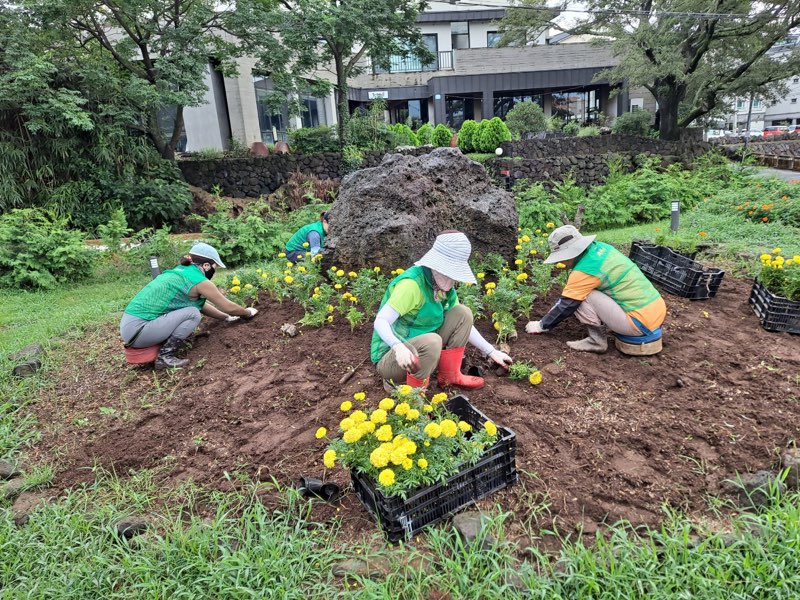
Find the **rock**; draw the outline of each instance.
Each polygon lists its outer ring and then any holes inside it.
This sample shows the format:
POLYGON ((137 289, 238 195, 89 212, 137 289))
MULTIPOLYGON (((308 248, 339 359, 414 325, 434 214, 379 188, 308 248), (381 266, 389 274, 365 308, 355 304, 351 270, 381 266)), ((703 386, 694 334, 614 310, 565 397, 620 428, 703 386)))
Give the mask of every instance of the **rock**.
POLYGON ((517 232, 517 216, 513 195, 494 186, 483 166, 463 156, 458 149, 440 148, 420 157, 396 154, 388 154, 377 167, 360 170, 345 176, 337 199, 331 207, 331 233, 326 239, 329 262, 350 269, 377 266, 390 270, 400 267, 407 268, 429 250, 436 236, 443 230, 454 229, 464 232, 471 241, 474 255, 481 255, 496 252, 510 260, 514 258, 517 232))
POLYGON ((280 330, 283 334, 293 338, 298 335, 298 331, 296 326, 290 323, 287 323, 282 326, 280 330))
MULTIPOLYGON (((481 534, 484 527, 484 523, 481 513, 477 511, 469 511, 456 515, 453 519, 453 525, 467 546, 472 545, 481 534)), ((495 543, 495 538, 489 534, 482 535, 482 548, 488 547, 495 543)))
POLYGON ((17 467, 17 465, 8 461, 0 459, 0 479, 9 479, 19 474, 20 473, 17 467))
POLYGON ((335 564, 332 569, 333 575, 338 577, 357 576, 368 577, 385 576, 391 572, 393 568, 385 558, 379 557, 377 558, 372 558, 368 561, 364 559, 354 558, 346 559, 335 564))
POLYGON ((788 469, 788 472, 784 481, 785 484, 791 488, 795 489, 800 487, 800 449, 795 447, 796 448, 788 448, 781 457, 781 464, 783 469, 788 469))
POLYGON ((23 491, 24 485, 24 481, 20 478, 16 478, 8 481, 1 485, 0 486, 0 499, 4 498, 9 500, 15 498, 23 491))
POLYGON ((114 524, 116 531, 119 536, 129 540, 135 536, 144 532, 148 527, 148 523, 143 518, 137 517, 125 517, 114 524))
POLYGON ((36 343, 27 346, 16 352, 9 355, 10 361, 16 364, 12 371, 13 375, 19 377, 26 377, 35 374, 42 366, 41 358, 44 354, 44 350, 41 344, 36 343))
POLYGON ((40 492, 27 491, 20 494, 13 503, 12 508, 13 519, 17 527, 22 527, 28 522, 30 515, 38 506, 46 501, 45 496, 40 492))
POLYGON ((777 481, 774 474, 768 471, 763 470, 752 473, 746 473, 740 474, 737 478, 725 481, 721 485, 722 490, 735 498, 740 506, 749 506, 756 507, 770 504, 769 487, 777 484, 781 489, 784 487, 783 483, 777 481))

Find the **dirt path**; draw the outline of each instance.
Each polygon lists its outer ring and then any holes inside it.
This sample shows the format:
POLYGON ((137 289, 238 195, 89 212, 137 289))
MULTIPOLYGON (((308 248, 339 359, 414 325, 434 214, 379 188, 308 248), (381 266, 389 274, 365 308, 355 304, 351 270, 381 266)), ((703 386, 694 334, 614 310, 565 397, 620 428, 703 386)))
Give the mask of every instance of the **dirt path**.
MULTIPOLYGON (((664 501, 691 510, 704 510, 706 493, 715 494, 721 481, 738 471, 755 470, 777 465, 777 450, 796 440, 800 431, 800 337, 764 332, 747 304, 750 282, 727 278, 715 299, 694 303, 666 295, 669 311, 663 352, 656 357, 629 358, 612 349, 603 357, 571 352, 563 342, 584 335, 577 322, 569 321, 547 336, 522 336, 512 346, 512 356, 538 365, 544 372, 544 383, 535 387, 489 374, 486 387, 468 395, 474 403, 497 422, 512 428, 518 436, 517 462, 524 483, 484 501, 515 511, 522 522, 535 502, 545 503, 562 528, 582 524, 590 531, 599 523, 625 518, 636 524, 657 524, 664 501)), ((363 390, 374 403, 385 395, 369 362, 341 389, 337 382, 348 368, 361 362, 369 349, 370 324, 351 331, 345 322, 321 329, 306 329, 293 340, 278 333, 283 322, 295 322, 303 315, 298 305, 267 302, 253 323, 228 324, 204 323, 208 336, 198 338, 189 354, 193 368, 172 376, 124 367, 113 327, 92 333, 62 372, 62 385, 36 406, 45 433, 37 451, 46 457, 57 451, 59 471, 56 484, 59 489, 92 479, 91 465, 98 463, 124 474, 129 470, 161 466, 165 473, 223 489, 231 485, 225 474, 240 471, 289 484, 300 475, 322 475, 323 442, 313 437, 319 425, 335 430, 340 402, 363 390)), ((358 500, 349 494, 339 510, 319 503, 315 517, 342 516, 346 535, 355 536, 376 531, 358 500)), ((338 468, 328 475, 342 485, 350 481, 347 473, 338 468)), ((538 301, 534 316, 541 316, 550 304, 538 301)), ((485 319, 478 326, 489 336, 485 319)))

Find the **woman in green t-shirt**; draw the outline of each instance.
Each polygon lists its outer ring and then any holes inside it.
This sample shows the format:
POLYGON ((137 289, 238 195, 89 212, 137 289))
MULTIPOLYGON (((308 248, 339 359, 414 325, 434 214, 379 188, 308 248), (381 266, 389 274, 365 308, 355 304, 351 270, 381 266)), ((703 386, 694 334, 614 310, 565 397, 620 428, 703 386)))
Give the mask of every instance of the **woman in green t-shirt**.
POLYGON ((320 220, 313 223, 307 224, 294 233, 287 243, 285 252, 287 260, 294 262, 298 262, 303 259, 308 254, 312 257, 318 254, 324 246, 324 240, 329 231, 329 212, 323 212, 320 216, 320 220))
POLYGON ((216 249, 205 243, 199 243, 194 245, 178 266, 162 273, 146 285, 125 308, 120 325, 120 334, 126 348, 145 348, 162 344, 154 367, 161 369, 170 367, 177 368, 185 366, 189 360, 176 358, 175 354, 181 344, 194 330, 200 322, 202 314, 215 318, 233 321, 240 317, 251 318, 259 312, 254 308, 244 308, 228 300, 211 281, 217 266, 225 267, 216 249), (206 300, 210 300, 215 306, 206 305, 206 300))

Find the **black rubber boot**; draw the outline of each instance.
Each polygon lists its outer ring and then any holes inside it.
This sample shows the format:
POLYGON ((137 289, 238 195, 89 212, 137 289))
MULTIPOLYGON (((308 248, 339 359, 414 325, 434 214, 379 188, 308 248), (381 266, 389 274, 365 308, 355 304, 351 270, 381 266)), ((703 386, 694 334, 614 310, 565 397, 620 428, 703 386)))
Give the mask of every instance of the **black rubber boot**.
POLYGON ((170 368, 182 368, 188 364, 188 359, 181 359, 174 356, 184 340, 178 338, 174 336, 170 336, 162 345, 160 349, 159 354, 155 362, 155 369, 160 370, 170 368))

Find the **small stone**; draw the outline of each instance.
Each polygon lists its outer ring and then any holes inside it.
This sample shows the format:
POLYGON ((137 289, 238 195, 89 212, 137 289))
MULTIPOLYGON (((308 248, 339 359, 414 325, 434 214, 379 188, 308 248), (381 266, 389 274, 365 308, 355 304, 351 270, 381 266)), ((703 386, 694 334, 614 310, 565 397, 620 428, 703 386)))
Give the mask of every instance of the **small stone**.
POLYGON ((30 515, 38 506, 47 500, 42 492, 28 491, 20 494, 14 501, 11 509, 14 521, 17 527, 22 527, 28 522, 30 515))
MULTIPOLYGON (((511 354, 511 348, 509 344, 504 342, 499 344, 498 349, 503 352, 507 354, 511 354)), ((514 339, 516 339, 516 335, 515 333, 514 339)))
MULTIPOLYGON (((461 536, 466 545, 472 545, 481 533, 483 529, 483 519, 481 513, 477 511, 469 511, 456 515, 453 519, 453 525, 461 536)), ((489 547, 496 541, 489 533, 483 536, 482 547, 489 547)))
POLYGON ((1 485, 0 486, 0 498, 12 499, 19 495, 23 491, 24 485, 24 481, 20 478, 16 478, 8 481, 1 485))
POLYGON ((0 479, 9 479, 19 474, 20 473, 17 467, 17 465, 8 461, 0 459, 0 479))
POLYGON ((685 383, 684 382, 681 378, 677 378, 675 383, 676 387, 681 388, 685 387, 685 383))
POLYGON ((355 576, 371 577, 380 576, 384 576, 391 572, 391 567, 386 559, 380 558, 373 558, 368 561, 363 559, 355 558, 346 559, 335 564, 332 569, 333 575, 338 577, 355 576))
POLYGON ((283 334, 293 338, 298 335, 298 332, 296 326, 290 323, 287 323, 282 326, 280 330, 283 334))
POLYGON ((722 482, 722 490, 736 498, 740 506, 750 506, 755 507, 768 505, 770 503, 769 488, 772 485, 778 485, 781 489, 784 487, 783 483, 777 482, 774 474, 768 471, 763 470, 752 473, 745 473, 740 475, 734 479, 722 482))
POLYGON ((35 343, 27 346, 16 352, 9 355, 9 359, 12 361, 28 361, 39 357, 44 354, 44 350, 42 344, 35 343))
POLYGON ((141 534, 148 528, 148 524, 144 519, 137 517, 126 517, 116 522, 114 526, 119 536, 129 540, 135 536, 141 534))
POLYGON ((26 377, 34 375, 41 367, 42 363, 37 359, 32 359, 14 367, 12 371, 13 375, 17 377, 26 377))
POLYGON ((791 488, 798 488, 800 483, 800 448, 788 448, 781 457, 782 468, 788 470, 784 483, 791 488))

